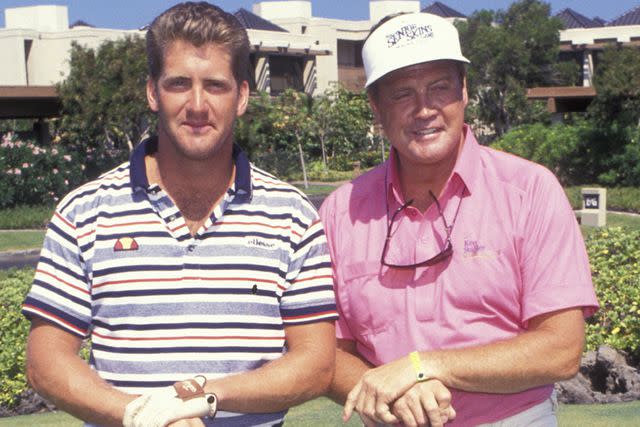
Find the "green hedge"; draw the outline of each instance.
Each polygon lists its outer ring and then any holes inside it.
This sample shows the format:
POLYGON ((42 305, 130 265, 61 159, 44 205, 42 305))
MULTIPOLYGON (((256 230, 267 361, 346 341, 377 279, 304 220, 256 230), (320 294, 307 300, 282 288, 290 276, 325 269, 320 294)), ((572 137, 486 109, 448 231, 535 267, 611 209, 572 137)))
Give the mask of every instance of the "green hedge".
POLYGON ((619 227, 597 229, 588 235, 586 242, 596 293, 602 309, 587 321, 587 348, 593 350, 603 343, 627 351, 636 357, 640 355, 640 231, 619 227))
POLYGON ((26 389, 26 378, 24 372, 26 339, 29 328, 29 322, 22 316, 20 309, 33 278, 33 269, 24 269, 20 270, 11 270, 4 274, 0 282, 0 405, 11 407, 17 403, 16 398, 26 389))

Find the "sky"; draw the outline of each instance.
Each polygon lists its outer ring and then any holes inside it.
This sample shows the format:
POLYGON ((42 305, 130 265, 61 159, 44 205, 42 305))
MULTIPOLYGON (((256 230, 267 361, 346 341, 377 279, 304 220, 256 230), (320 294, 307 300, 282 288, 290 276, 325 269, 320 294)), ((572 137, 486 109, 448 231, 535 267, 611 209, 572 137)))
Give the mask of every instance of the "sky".
MULTIPOLYGON (((5 26, 4 8, 38 5, 68 5, 70 25, 80 19, 96 27, 122 29, 136 29, 148 24, 153 18, 172 5, 179 2, 176 0, 0 0, 0 28, 5 26)), ((640 0, 547 0, 551 5, 553 15, 568 7, 589 18, 599 17, 607 21, 617 18, 629 10, 640 6, 640 0)), ((368 0, 312 0, 312 16, 354 20, 368 20, 368 0)), ((441 0, 442 3, 466 15, 471 15, 475 10, 486 9, 496 10, 506 9, 514 0, 441 0)), ((244 8, 250 11, 255 0, 209 0, 229 12, 234 12, 240 8, 244 8)), ((434 0, 421 0, 421 9, 431 4, 434 0)))

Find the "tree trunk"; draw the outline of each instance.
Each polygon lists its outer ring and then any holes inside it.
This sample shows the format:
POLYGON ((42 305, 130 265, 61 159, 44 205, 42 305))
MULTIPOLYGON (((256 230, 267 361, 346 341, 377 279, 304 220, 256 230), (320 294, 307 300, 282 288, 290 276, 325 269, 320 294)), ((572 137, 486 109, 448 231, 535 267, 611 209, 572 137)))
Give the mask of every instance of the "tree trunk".
POLYGON ((308 183, 306 169, 304 158, 304 155, 302 145, 299 138, 297 138, 298 149, 300 158, 301 166, 303 174, 303 176, 304 188, 307 189, 308 187, 308 183))
POLYGON ((326 172, 327 168, 327 160, 325 142, 325 138, 323 134, 321 134, 320 137, 321 148, 323 165, 326 172))

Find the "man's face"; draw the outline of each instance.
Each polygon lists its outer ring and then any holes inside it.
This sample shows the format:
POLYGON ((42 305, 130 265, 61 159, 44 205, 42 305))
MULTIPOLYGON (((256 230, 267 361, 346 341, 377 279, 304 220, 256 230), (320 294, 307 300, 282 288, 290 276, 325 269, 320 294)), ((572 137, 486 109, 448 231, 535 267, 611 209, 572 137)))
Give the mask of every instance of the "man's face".
POLYGON ((231 57, 227 50, 214 43, 205 44, 197 47, 186 41, 176 40, 167 45, 164 54, 163 70, 156 82, 149 80, 147 84, 147 96, 150 108, 158 113, 160 146, 172 147, 175 155, 191 160, 209 160, 223 149, 230 150, 233 139, 234 120, 244 113, 247 105, 249 89, 246 80, 239 85, 233 77, 231 57))
POLYGON ((402 165, 436 165, 443 162, 451 161, 455 162, 463 139, 464 112, 467 102, 466 80, 461 77, 458 67, 451 61, 436 61, 414 65, 392 72, 377 82, 377 91, 369 96, 370 104, 377 119, 383 127, 385 134, 397 151, 402 165))

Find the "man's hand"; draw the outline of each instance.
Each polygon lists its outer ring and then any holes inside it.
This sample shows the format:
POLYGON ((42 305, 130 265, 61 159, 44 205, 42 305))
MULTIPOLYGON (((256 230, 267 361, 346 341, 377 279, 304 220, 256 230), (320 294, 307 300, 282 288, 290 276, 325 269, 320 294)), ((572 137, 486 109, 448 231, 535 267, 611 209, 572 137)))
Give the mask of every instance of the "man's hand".
POLYGON ((346 422, 350 418, 354 410, 368 418, 379 422, 391 424, 399 421, 391 412, 391 404, 415 384, 415 373, 408 357, 404 357, 397 360, 370 370, 365 373, 349 394, 344 407, 343 418, 346 422))
POLYGON ((199 381, 175 383, 181 385, 186 384, 187 392, 195 392, 194 397, 189 396, 184 399, 179 396, 175 386, 164 387, 139 397, 127 405, 123 419, 123 427, 164 427, 174 421, 208 415, 215 411, 215 399, 212 395, 205 395, 202 389, 204 378, 199 376, 199 381), (214 399, 210 403, 209 398, 214 399))
POLYGON ((456 415, 455 409, 451 406, 451 392, 439 381, 434 379, 425 382, 417 383, 392 404, 392 412, 396 417, 400 421, 407 427, 427 426, 436 427, 442 427, 445 423, 454 419, 456 415))

